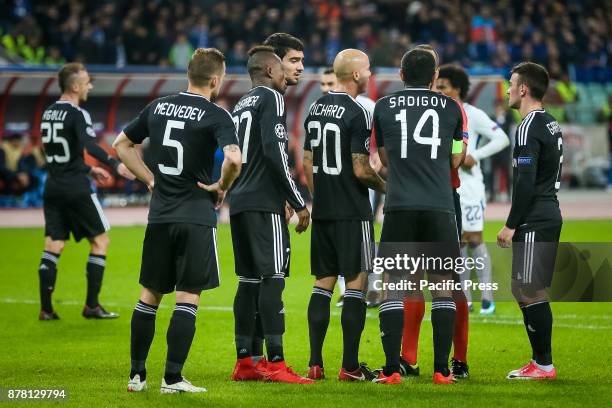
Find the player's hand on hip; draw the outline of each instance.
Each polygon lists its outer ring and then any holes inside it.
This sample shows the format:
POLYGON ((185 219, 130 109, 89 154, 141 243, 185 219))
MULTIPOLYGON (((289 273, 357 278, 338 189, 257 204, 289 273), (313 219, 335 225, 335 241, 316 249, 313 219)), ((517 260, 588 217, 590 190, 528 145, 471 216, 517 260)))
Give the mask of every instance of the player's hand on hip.
POLYGON ((209 185, 199 182, 197 184, 199 188, 212 193, 215 199, 215 209, 219 209, 223 202, 226 194, 226 190, 223 190, 220 186, 218 182, 209 185))
POLYGON ((104 169, 100 167, 92 167, 90 171, 90 174, 96 181, 101 182, 107 181, 110 177, 110 174, 104 169))
POLYGON ((135 180, 135 175, 122 163, 120 163, 117 167, 117 173, 123 177, 129 180, 135 180))
POLYGON ((296 213, 298 217, 298 223, 295 229, 297 233, 301 233, 303 232, 308 228, 310 220, 310 214, 307 208, 304 208, 296 213))
POLYGON ((286 223, 290 223, 289 222, 295 212, 293 208, 287 203, 285 205, 285 215, 286 223))
POLYGON ((467 170, 471 169, 476 163, 475 159, 470 155, 466 155, 466 156, 462 165, 462 169, 463 168, 467 170))
POLYGON ((511 246, 513 237, 516 230, 512 229, 511 229, 506 226, 504 226, 499 232, 497 236, 497 242, 499 247, 504 248, 508 248, 511 246))
POLYGON ((150 182, 146 183, 147 187, 150 192, 153 192, 154 186, 154 180, 153 178, 150 182))

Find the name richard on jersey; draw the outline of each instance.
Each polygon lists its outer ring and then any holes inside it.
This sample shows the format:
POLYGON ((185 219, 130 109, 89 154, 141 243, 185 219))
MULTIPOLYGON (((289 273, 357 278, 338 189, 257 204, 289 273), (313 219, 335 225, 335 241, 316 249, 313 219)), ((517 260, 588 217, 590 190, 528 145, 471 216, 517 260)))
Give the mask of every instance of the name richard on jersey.
POLYGON ((309 114, 314 115, 328 117, 334 117, 340 120, 345 112, 345 108, 341 106, 333 104, 325 104, 315 103, 311 106, 309 114))
POLYGON ((392 96, 387 99, 390 108, 403 107, 436 107, 440 106, 443 108, 445 108, 447 104, 447 98, 440 97, 436 95, 423 95, 419 96, 407 95, 399 95, 395 96, 392 96))
POLYGON ((201 121, 206 111, 196 107, 183 105, 179 105, 172 103, 164 102, 160 102, 155 106, 154 114, 159 115, 169 116, 179 118, 201 121))

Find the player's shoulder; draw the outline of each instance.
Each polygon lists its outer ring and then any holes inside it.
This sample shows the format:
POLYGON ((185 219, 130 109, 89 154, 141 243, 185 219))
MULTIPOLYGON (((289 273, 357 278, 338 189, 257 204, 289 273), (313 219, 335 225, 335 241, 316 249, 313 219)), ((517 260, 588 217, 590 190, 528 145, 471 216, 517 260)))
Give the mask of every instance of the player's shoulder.
POLYGON ((556 122, 552 116, 542 109, 538 109, 530 112, 525 116, 519 125, 516 132, 518 145, 526 145, 529 139, 538 138, 547 133, 544 130, 548 128, 547 124, 552 121, 556 122))
POLYGON ((285 113, 285 109, 284 98, 282 94, 276 90, 272 88, 265 86, 257 86, 252 89, 249 93, 251 96, 255 96, 259 97, 258 104, 263 107, 267 107, 275 110, 278 116, 283 116, 285 113))

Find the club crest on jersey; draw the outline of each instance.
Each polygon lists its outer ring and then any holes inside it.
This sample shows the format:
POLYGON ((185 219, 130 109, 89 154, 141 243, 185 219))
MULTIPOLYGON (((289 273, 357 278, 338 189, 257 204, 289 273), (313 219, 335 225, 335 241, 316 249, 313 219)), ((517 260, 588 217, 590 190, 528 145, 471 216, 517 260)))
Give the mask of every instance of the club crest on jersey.
POLYGON ((275 133, 276 135, 279 139, 288 140, 287 132, 283 124, 279 123, 275 126, 275 133))
POLYGON ((369 137, 365 139, 365 148, 369 153, 370 151, 370 137, 369 137))

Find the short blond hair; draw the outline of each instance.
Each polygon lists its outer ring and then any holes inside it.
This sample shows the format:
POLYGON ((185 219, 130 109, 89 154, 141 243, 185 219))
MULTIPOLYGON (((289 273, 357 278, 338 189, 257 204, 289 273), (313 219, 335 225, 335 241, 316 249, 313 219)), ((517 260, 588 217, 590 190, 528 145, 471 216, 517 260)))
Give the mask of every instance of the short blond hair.
POLYGON ((66 92, 69 89, 78 73, 86 70, 85 66, 82 63, 74 62, 65 64, 58 72, 58 82, 60 89, 62 93, 66 92))
POLYGON ((214 75, 219 75, 223 73, 225 60, 224 54, 216 48, 197 48, 194 52, 189 62, 187 72, 190 83, 196 86, 207 86, 214 75))

